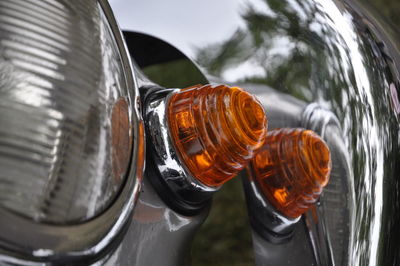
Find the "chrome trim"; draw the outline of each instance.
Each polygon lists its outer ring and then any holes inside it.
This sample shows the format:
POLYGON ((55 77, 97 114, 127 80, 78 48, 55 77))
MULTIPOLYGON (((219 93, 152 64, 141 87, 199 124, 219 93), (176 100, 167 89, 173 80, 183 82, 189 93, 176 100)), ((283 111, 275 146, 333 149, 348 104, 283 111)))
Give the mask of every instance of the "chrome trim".
MULTIPOLYGON (((146 126, 146 130, 152 151, 150 153, 154 168, 158 170, 158 175, 153 175, 157 178, 161 179, 162 184, 169 188, 158 188, 159 195, 164 193, 159 190, 169 189, 173 194, 168 196, 173 197, 179 202, 194 206, 203 203, 211 198, 212 194, 220 188, 218 187, 211 187, 204 184, 191 175, 191 174, 175 151, 175 147, 169 133, 168 122, 168 118, 166 112, 169 100, 172 94, 180 90, 178 89, 164 89, 151 94, 147 98, 145 102, 146 110, 145 108, 144 118, 146 126)), ((172 201, 170 198, 166 201, 172 201)))
POLYGON ((14 256, 23 261, 51 261, 56 262, 61 260, 66 263, 78 260, 82 261, 91 259, 110 246, 110 245, 127 224, 130 219, 139 194, 144 166, 145 147, 144 142, 144 125, 139 113, 140 101, 136 79, 132 71, 132 65, 123 38, 107 0, 98 0, 99 6, 103 11, 115 36, 116 41, 120 51, 123 65, 126 71, 126 79, 130 93, 133 136, 133 146, 129 175, 120 193, 113 204, 100 215, 87 222, 75 225, 54 225, 37 223, 0 208, 0 250, 2 254, 0 261, 10 261, 14 256))
POLYGON ((279 213, 263 196, 259 190, 254 179, 251 167, 247 167, 248 173, 242 177, 243 184, 245 193, 250 222, 255 231, 261 236, 273 243, 283 243, 290 239, 291 239, 295 225, 300 220, 301 216, 293 219, 287 217, 279 213))
POLYGON ((302 114, 301 121, 301 126, 304 128, 313 130, 321 136, 321 138, 325 139, 327 134, 326 130, 329 125, 333 125, 336 127, 340 128, 340 123, 336 116, 330 111, 323 108, 317 103, 312 103, 307 105, 304 110, 302 114))
MULTIPOLYGON (((290 241, 294 233, 295 227, 298 227, 298 221, 302 218, 290 219, 281 214, 266 200, 257 186, 256 182, 253 177, 253 171, 249 165, 247 171, 243 173, 242 178, 243 185, 246 197, 246 201, 250 223, 254 233, 256 233, 267 242, 278 243, 282 244, 284 242, 290 241)), ((246 88, 249 92, 257 96, 267 111, 269 130, 284 127, 300 127, 299 118, 306 104, 305 103, 289 95, 284 94, 264 85, 244 84, 240 85, 246 88)))
POLYGON ((208 216, 209 208, 204 208, 196 215, 192 216, 188 216, 177 213, 170 209, 162 199, 161 200, 154 188, 148 181, 152 178, 158 178, 158 176, 153 177, 146 173, 142 187, 142 191, 139 198, 129 228, 124 235, 121 243, 115 251, 102 259, 95 265, 108 265, 112 266, 117 265, 135 265, 139 266, 144 265, 160 265, 165 266, 188 265, 190 261, 193 237, 208 216))
MULTIPOLYGON (((304 109, 301 122, 302 126, 312 130, 319 134, 326 142, 330 149, 332 161, 332 168, 330 181, 322 193, 314 213, 310 211, 304 214, 305 220, 317 265, 335 265, 335 255, 332 246, 332 230, 338 239, 338 233, 335 229, 337 229, 335 221, 326 218, 333 215, 338 218, 336 220, 344 222, 341 228, 342 232, 341 244, 349 246, 350 238, 353 234, 351 232, 354 222, 350 217, 355 208, 355 201, 353 178, 351 176, 351 166, 348 151, 345 145, 339 120, 332 112, 323 108, 316 103, 311 103, 304 109), (340 211, 343 213, 337 214, 331 214, 335 209, 328 206, 331 200, 336 204, 341 204, 340 211), (338 193, 346 195, 344 200, 334 193, 338 193), (334 186, 332 192, 329 186, 334 186), (348 218, 348 223, 342 221, 348 218), (335 191, 342 187, 341 191, 335 191), (334 227, 329 230, 329 226, 334 227), (344 218, 338 215, 344 215, 344 218)), ((342 258, 345 262, 350 261, 349 258, 342 258)), ((349 256, 350 252, 346 255, 349 256)))

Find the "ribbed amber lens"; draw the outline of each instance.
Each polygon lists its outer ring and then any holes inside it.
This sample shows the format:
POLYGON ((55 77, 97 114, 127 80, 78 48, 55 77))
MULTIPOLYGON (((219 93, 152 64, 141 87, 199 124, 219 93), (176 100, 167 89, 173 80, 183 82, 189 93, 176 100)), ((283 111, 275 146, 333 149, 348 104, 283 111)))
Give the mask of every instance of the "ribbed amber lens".
POLYGON ((255 177, 263 193, 266 197, 277 209, 280 212, 288 217, 295 218, 299 216, 310 208, 316 202, 324 187, 328 183, 331 166, 331 162, 329 148, 325 143, 317 134, 310 130, 298 129, 279 129, 268 132, 264 145, 253 159, 251 163, 255 177))
POLYGON ((216 86, 207 85, 187 88, 171 96, 168 106, 168 118, 171 135, 179 155, 192 175, 208 186, 219 186, 236 175, 253 156, 255 150, 262 146, 267 131, 267 119, 262 106, 252 95, 238 87, 216 86))

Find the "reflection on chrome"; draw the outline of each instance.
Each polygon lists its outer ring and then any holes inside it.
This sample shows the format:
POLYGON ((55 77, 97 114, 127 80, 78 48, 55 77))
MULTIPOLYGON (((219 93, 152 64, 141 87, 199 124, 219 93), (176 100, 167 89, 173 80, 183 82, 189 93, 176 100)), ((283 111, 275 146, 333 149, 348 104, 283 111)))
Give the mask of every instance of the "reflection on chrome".
MULTIPOLYGON (((369 5, 380 1, 345 0, 341 1, 331 0, 258 0, 218 1, 206 0, 194 3, 190 2, 185 3, 185 13, 182 17, 202 21, 193 28, 191 24, 178 24, 181 14, 176 8, 179 0, 171 0, 159 10, 150 9, 151 5, 142 2, 140 11, 129 6, 131 16, 142 16, 138 21, 124 19, 121 26, 133 30, 145 29, 146 33, 163 39, 180 49, 198 64, 207 76, 215 80, 224 78, 233 84, 244 84, 257 94, 268 111, 270 128, 279 127, 299 127, 302 108, 313 102, 332 113, 337 119, 336 125, 328 125, 325 130, 328 141, 338 151, 334 157, 349 182, 337 182, 332 188, 328 187, 325 196, 335 200, 321 201, 321 210, 324 206, 332 211, 324 213, 330 222, 331 232, 342 232, 349 237, 349 248, 345 247, 336 233, 330 234, 330 240, 340 247, 332 250, 336 265, 352 264, 357 265, 393 265, 399 262, 400 243, 398 239, 400 218, 399 139, 399 91, 400 87, 398 69, 400 65, 399 38, 397 28, 391 28, 377 15, 387 10, 375 10, 369 5), (212 6, 211 15, 224 14, 217 26, 214 20, 204 19, 202 10, 212 6), (151 24, 154 20, 143 17, 142 10, 152 10, 153 17, 162 18, 162 25, 151 24), (339 212, 343 202, 348 202, 350 210, 339 212), (344 187, 347 193, 333 193, 344 187), (346 212, 348 217, 342 221, 339 217, 344 217, 346 212), (277 89, 272 94, 270 88, 277 89)), ((110 0, 115 3, 117 13, 128 8, 122 1, 110 0)), ((333 180, 342 180, 340 175, 334 172, 333 180)), ((281 265, 286 261, 277 259, 275 265, 281 265)), ((304 241, 295 246, 297 250, 303 247, 304 241)), ((295 259, 303 259, 303 253, 299 254, 295 259)), ((288 255, 284 249, 284 258, 288 255)))
MULTIPOLYGON (((265 13, 249 8, 243 11, 240 21, 236 23, 237 31, 224 41, 213 44, 198 44, 199 50, 196 61, 213 76, 224 76, 224 73, 235 73, 236 69, 249 68, 257 69, 253 75, 238 76, 232 79, 233 75, 229 75, 230 81, 236 83, 245 82, 254 86, 267 85, 309 103, 314 102, 331 111, 338 119, 344 144, 349 158, 350 176, 353 180, 356 207, 350 219, 353 225, 350 238, 349 259, 352 263, 362 265, 391 264, 397 253, 398 242, 390 232, 395 232, 399 218, 390 214, 397 211, 399 200, 397 196, 398 183, 397 179, 398 173, 394 156, 399 152, 398 134, 399 130, 398 115, 396 111, 396 95, 399 89, 397 72, 392 70, 391 61, 388 57, 390 45, 383 47, 382 43, 377 37, 376 28, 366 24, 367 20, 346 4, 339 4, 330 0, 300 1, 283 1, 278 6, 274 0, 264 0, 274 15, 265 13), (264 69, 265 75, 260 78, 260 68, 264 69), (291 40, 287 42, 278 41, 283 39, 291 40), (276 51, 272 57, 270 51, 276 51), (397 205, 389 204, 393 200, 397 205)), ((346 263, 347 258, 337 259, 336 264, 346 263)), ((252 73, 249 69, 242 73, 252 73)))
POLYGON ((319 133, 329 146, 331 152, 332 162, 332 168, 330 182, 324 190, 317 207, 309 211, 305 216, 306 223, 316 259, 320 265, 333 264, 346 265, 349 260, 349 253, 351 249, 352 235, 354 224, 353 218, 355 211, 354 179, 351 175, 351 164, 349 160, 349 153, 345 144, 340 123, 334 114, 315 103, 307 105, 302 115, 302 126, 313 130, 319 133))
POLYGON ((164 213, 164 216, 166 221, 168 225, 169 230, 172 232, 178 231, 179 230, 183 227, 189 224, 191 220, 182 216, 180 216, 168 209, 166 209, 164 213))
POLYGON ((170 131, 168 127, 166 111, 168 101, 175 89, 162 89, 158 88, 155 92, 150 93, 145 100, 144 120, 145 120, 149 154, 147 163, 147 167, 151 181, 164 201, 169 203, 170 207, 178 212, 190 215, 199 211, 208 205, 213 194, 220 187, 213 187, 205 185, 191 175, 178 156, 175 150, 175 146, 170 135, 170 131))

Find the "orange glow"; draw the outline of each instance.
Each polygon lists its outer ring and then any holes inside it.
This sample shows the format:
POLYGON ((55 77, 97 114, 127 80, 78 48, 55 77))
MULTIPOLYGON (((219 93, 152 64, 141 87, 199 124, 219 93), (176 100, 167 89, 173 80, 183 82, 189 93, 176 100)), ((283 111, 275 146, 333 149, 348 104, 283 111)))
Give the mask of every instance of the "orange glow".
POLYGON ((171 96, 168 105, 168 121, 172 138, 179 156, 193 176, 203 183, 209 186, 219 186, 236 175, 254 155, 254 151, 262 146, 267 130, 267 119, 263 107, 251 94, 238 87, 228 87, 224 85, 216 86, 207 85, 203 86, 198 86, 186 88, 171 96))
POLYGON ((114 177, 117 181, 121 180, 127 173, 129 165, 132 144, 132 140, 130 134, 129 108, 127 102, 124 98, 120 98, 113 107, 112 112, 112 117, 111 122, 112 128, 112 132, 111 136, 112 140, 112 169, 114 177))
POLYGON ((253 159, 251 163, 256 180, 263 193, 270 202, 276 207, 278 211, 290 218, 296 218, 309 209, 317 200, 322 191, 323 187, 328 183, 331 167, 331 162, 329 148, 325 143, 317 134, 310 130, 298 129, 285 129, 272 130, 268 132, 264 145, 253 159))

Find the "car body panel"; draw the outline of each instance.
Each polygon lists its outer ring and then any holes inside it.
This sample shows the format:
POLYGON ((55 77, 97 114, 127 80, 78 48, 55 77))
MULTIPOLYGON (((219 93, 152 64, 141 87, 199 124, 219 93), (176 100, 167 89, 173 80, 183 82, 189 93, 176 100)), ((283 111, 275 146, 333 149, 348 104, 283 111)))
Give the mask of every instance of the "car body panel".
MULTIPOLYGON (((398 67, 398 35, 395 29, 389 27, 380 19, 378 11, 365 4, 355 1, 346 2, 326 0, 304 1, 267 1, 211 1, 187 2, 171 1, 164 3, 149 1, 145 3, 110 1, 123 30, 138 31, 160 38, 176 47, 189 57, 211 81, 233 84, 247 83, 264 85, 308 103, 315 103, 333 113, 339 121, 344 144, 349 157, 351 193, 355 199, 351 215, 350 260, 354 265, 393 265, 399 262, 398 224, 399 220, 399 166, 399 117, 400 113, 398 67)), ((268 116, 268 103, 266 108, 268 116)))

